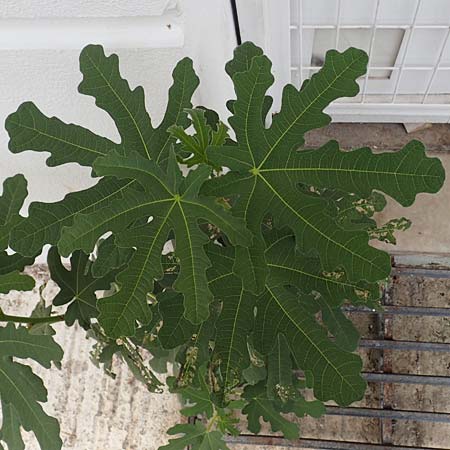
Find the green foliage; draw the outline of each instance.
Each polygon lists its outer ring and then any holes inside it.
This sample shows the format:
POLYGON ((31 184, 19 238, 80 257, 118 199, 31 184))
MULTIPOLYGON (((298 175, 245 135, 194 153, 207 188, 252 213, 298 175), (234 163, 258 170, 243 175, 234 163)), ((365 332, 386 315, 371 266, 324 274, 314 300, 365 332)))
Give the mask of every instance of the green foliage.
POLYGON ((23 327, 16 328, 12 323, 4 327, 0 327, 0 397, 3 405, 7 406, 2 425, 1 438, 12 448, 23 448, 22 440, 18 434, 20 426, 29 431, 33 431, 42 449, 59 450, 62 444, 59 434, 59 426, 57 421, 45 413, 40 403, 47 401, 47 392, 40 378, 33 373, 30 367, 17 362, 16 359, 30 358, 48 369, 52 361, 59 362, 62 358, 62 349, 56 344, 51 336, 41 335, 42 336, 32 335, 23 327))
POLYGON ((94 97, 96 105, 111 116, 121 137, 118 144, 79 126, 46 116, 31 102, 24 103, 5 121, 12 153, 30 150, 51 153, 46 164, 56 166, 71 162, 90 167, 98 182, 89 189, 68 194, 63 200, 53 203, 32 202, 27 218, 18 215, 26 194, 26 182, 20 174, 6 181, 0 207, 0 293, 15 289, 32 289, 33 281, 21 272, 48 243, 52 246, 48 258, 51 277, 61 289, 48 307, 42 299, 29 319, 0 313, 1 321, 28 323, 31 329, 10 325, 0 329, 0 378, 9 372, 18 380, 14 389, 0 382, 0 394, 5 419, 0 436, 12 449, 23 449, 19 428, 32 429, 44 450, 61 448, 56 422, 44 414, 39 402, 46 400, 45 389, 31 370, 12 359, 30 357, 46 367, 61 360, 60 348, 53 342, 51 323, 62 320, 70 327, 77 321, 95 341, 91 359, 113 377, 113 360, 119 357, 151 392, 160 392, 162 384, 155 372, 163 372, 172 361, 176 373, 167 382, 171 391, 181 395, 185 404, 180 413, 198 418, 194 423, 177 425, 168 431, 173 437, 163 449, 226 450, 225 434, 237 434, 242 413, 251 432, 259 433, 263 421, 290 440, 301 435, 294 417, 319 417, 325 413, 323 402, 331 400, 343 406, 363 398, 366 385, 361 375, 362 361, 354 352, 360 337, 341 307, 347 303, 377 307, 381 284, 390 274, 389 254, 370 245, 371 238, 395 244, 394 232, 410 226, 404 217, 378 226, 375 215, 386 206, 385 193, 403 206, 410 206, 419 192, 437 193, 445 178, 440 160, 427 157, 422 144, 414 140, 397 152, 375 154, 368 147, 344 152, 334 140, 317 149, 303 149, 306 132, 331 122, 324 110, 336 98, 356 96, 359 90, 357 79, 366 72, 367 55, 358 49, 328 52, 322 69, 299 89, 289 85, 284 88, 281 107, 266 127, 272 100, 266 93, 273 83, 270 61, 257 46, 245 42, 225 68, 234 85, 237 98, 228 102, 230 130, 213 110, 192 105, 191 98, 199 82, 190 59, 183 59, 175 67, 166 110, 160 125, 154 126, 145 108, 144 90, 140 86, 132 90, 120 73, 117 55, 106 56, 101 45, 87 45, 79 59, 83 78, 78 92, 94 97), (2 333, 10 333, 18 343, 13 348, 1 344, 2 333), (54 316, 53 306, 65 307, 64 315, 54 316), (70 271, 60 257, 70 257, 70 271), (39 351, 30 349, 31 343, 39 344, 39 351), (17 253, 9 255, 5 251, 8 246, 17 253), (19 400, 19 390, 29 402, 19 400))
POLYGON ((110 289, 111 284, 114 280, 117 271, 108 272, 103 278, 96 278, 91 275, 90 268, 91 264, 87 255, 80 251, 74 252, 70 258, 71 266, 71 271, 67 270, 62 263, 57 248, 53 247, 49 250, 48 259, 48 265, 51 277, 59 286, 60 290, 53 300, 53 305, 58 306, 64 305, 70 303, 66 311, 65 316, 66 324, 70 326, 76 321, 85 329, 90 328, 92 318, 96 318, 98 314, 96 291, 110 289))

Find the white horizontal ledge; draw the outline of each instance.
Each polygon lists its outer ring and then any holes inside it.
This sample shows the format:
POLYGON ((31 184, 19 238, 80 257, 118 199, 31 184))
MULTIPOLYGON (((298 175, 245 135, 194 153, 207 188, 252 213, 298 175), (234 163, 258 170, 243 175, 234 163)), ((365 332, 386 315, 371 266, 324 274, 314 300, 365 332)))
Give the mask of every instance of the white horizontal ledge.
POLYGON ((334 103, 324 110, 332 117, 334 122, 385 122, 402 123, 406 122, 415 123, 427 122, 436 123, 445 123, 449 122, 450 116, 450 104, 430 104, 408 103, 391 104, 379 103, 369 103, 365 104, 357 103, 334 103))
POLYGON ((157 17, 86 18, 40 19, 6 19, 0 20, 0 50, 53 49, 79 49, 89 43, 100 43, 111 48, 163 48, 182 47, 184 43, 184 32, 177 20, 177 16, 172 13, 157 17))

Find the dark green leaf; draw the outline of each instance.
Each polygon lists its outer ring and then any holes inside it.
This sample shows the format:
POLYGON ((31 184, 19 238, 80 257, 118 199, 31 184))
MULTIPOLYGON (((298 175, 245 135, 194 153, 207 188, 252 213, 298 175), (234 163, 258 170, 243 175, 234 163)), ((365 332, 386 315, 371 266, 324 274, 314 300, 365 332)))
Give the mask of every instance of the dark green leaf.
POLYGON ((267 398, 265 383, 262 382, 254 386, 250 386, 246 387, 243 396, 248 402, 242 412, 247 416, 248 424, 248 428, 252 433, 259 434, 261 427, 260 418, 271 424, 271 428, 273 432, 281 431, 286 439, 297 439, 299 436, 298 426, 294 423, 292 423, 282 416, 279 409, 277 409, 277 403, 267 398))
POLYGON ((60 362, 62 358, 62 350, 53 340, 51 336, 41 335, 32 335, 24 328, 10 324, 5 327, 0 327, 0 396, 3 404, 12 405, 16 413, 16 417, 25 430, 34 432, 42 450, 60 450, 62 445, 59 435, 59 426, 57 421, 45 413, 40 403, 47 401, 47 392, 40 378, 33 373, 30 367, 15 362, 12 357, 24 359, 31 358, 48 369, 52 361, 60 362))
POLYGON ((98 312, 96 305, 97 303, 96 291, 109 289, 111 284, 114 280, 116 272, 111 272, 102 278, 94 278, 90 272, 90 265, 89 256, 80 251, 73 252, 70 260, 71 266, 70 270, 66 269, 62 263, 56 247, 52 247, 48 254, 48 265, 52 279, 57 283, 60 288, 59 292, 53 300, 54 306, 69 305, 64 316, 66 324, 72 326, 76 320, 85 329, 89 328, 92 318, 97 318, 98 312))
POLYGON ((17 414, 13 406, 2 401, 1 403, 2 421, 2 427, 0 430, 0 440, 4 441, 7 445, 9 450, 24 450, 25 446, 21 435, 20 428, 20 419, 17 414))
POLYGON ((129 180, 124 182, 111 178, 101 180, 94 186, 86 190, 68 194, 63 200, 53 203, 32 202, 30 206, 28 217, 22 221, 12 230, 10 246, 22 255, 33 256, 40 252, 45 244, 56 245, 59 239, 62 227, 71 225, 76 214, 94 212, 108 205, 115 200, 120 201, 126 191, 133 189, 129 180))
POLYGON ((174 439, 170 439, 168 444, 159 448, 159 450, 184 450, 188 447, 193 450, 230 450, 222 439, 223 437, 219 431, 208 431, 201 422, 197 422, 193 425, 189 424, 178 424, 168 430, 168 435, 177 435, 181 434, 184 436, 174 439))
POLYGON ((78 215, 72 227, 64 229, 59 246, 63 255, 80 248, 86 252, 91 251, 97 239, 107 231, 118 232, 125 230, 130 223, 142 217, 152 217, 152 221, 143 227, 128 230, 125 237, 119 240, 119 245, 138 247, 126 272, 122 272, 121 277, 127 272, 130 277, 123 285, 127 292, 115 294, 121 301, 111 296, 99 302, 100 320, 108 333, 114 336, 123 335, 132 335, 134 331, 133 321, 141 318, 146 293, 150 291, 152 280, 162 278, 161 252, 170 232, 174 231, 176 239, 175 253, 180 261, 180 271, 174 285, 175 290, 184 294, 185 317, 196 325, 208 317, 212 295, 207 285, 206 270, 210 264, 203 247, 208 241, 207 236, 198 229, 197 220, 204 218, 224 231, 233 242, 245 244, 251 241, 251 235, 245 228, 241 219, 235 218, 211 198, 198 196, 198 190, 209 175, 210 169, 204 166, 190 172, 187 178, 183 179, 173 156, 166 174, 153 162, 134 154, 131 158, 114 154, 96 161, 95 169, 98 174, 136 179, 146 189, 145 193, 134 191, 120 201, 91 215, 78 215))
POLYGON ((368 246, 368 233, 341 229, 327 212, 327 203, 318 197, 304 194, 295 187, 300 182, 370 194, 373 189, 383 189, 407 205, 418 192, 434 192, 440 188, 444 178, 441 164, 435 159, 424 158, 423 150, 414 145, 407 148, 400 158, 394 154, 382 155, 370 155, 364 150, 347 153, 340 152, 333 143, 317 151, 300 152, 296 151, 304 142, 304 135, 307 131, 329 124, 330 118, 322 110, 337 98, 356 95, 359 89, 356 79, 366 71, 367 56, 364 52, 351 48, 342 53, 335 51, 328 52, 324 65, 300 91, 289 85, 284 88, 281 110, 274 118, 270 128, 266 129, 261 119, 266 92, 273 82, 270 61, 248 42, 235 51, 235 65, 241 67, 241 60, 246 60, 247 71, 235 71, 232 76, 237 97, 230 122, 235 132, 238 145, 208 149, 208 157, 213 163, 231 168, 226 175, 211 180, 205 185, 204 192, 210 195, 239 195, 235 213, 245 219, 249 228, 255 235, 254 245, 244 254, 237 254, 235 270, 244 280, 244 287, 255 292, 263 292, 265 276, 261 224, 269 212, 279 227, 288 226, 295 233, 297 246, 306 252, 317 251, 323 269, 330 272, 339 269, 344 269, 349 280, 356 281, 363 279, 374 281, 386 278, 391 270, 388 254, 368 246), (411 194, 401 194, 394 188, 401 172, 411 174, 415 175, 404 178, 426 180, 405 186, 411 194), (345 158, 346 176, 337 175, 345 158), (382 187, 378 181, 380 169, 383 173, 382 187), (333 153, 333 157, 323 157, 329 150, 333 153), (311 178, 294 174, 311 173, 311 178), (355 175, 364 172, 363 178, 355 175), (314 165, 309 161, 314 157, 314 165), (407 160, 406 166, 401 165, 407 160))
POLYGON ((316 398, 323 401, 334 400, 341 405, 347 405, 362 398, 366 385, 360 374, 362 367, 361 359, 356 355, 342 350, 328 339, 325 329, 317 323, 314 316, 293 293, 282 287, 267 287, 267 291, 261 295, 258 301, 258 311, 256 319, 255 342, 257 349, 266 355, 272 351, 277 335, 281 333, 285 336, 289 346, 286 350, 293 356, 296 367, 301 368, 312 382, 316 398))
POLYGON ((96 257, 91 267, 92 275, 97 278, 103 277, 108 273, 125 265, 128 263, 133 253, 133 249, 120 247, 115 244, 115 236, 112 235, 107 238, 100 241, 96 257))

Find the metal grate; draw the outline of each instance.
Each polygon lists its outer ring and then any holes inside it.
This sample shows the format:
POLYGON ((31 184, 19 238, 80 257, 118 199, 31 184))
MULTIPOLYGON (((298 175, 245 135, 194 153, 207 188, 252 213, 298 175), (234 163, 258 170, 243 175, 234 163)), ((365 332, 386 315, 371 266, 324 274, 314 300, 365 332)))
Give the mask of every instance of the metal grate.
MULTIPOLYGON (((301 439, 294 441, 290 441, 274 436, 255 436, 245 435, 227 438, 230 444, 245 444, 256 448, 267 445, 301 449, 305 448, 345 450, 349 449, 357 450, 393 449, 400 450, 413 449, 432 450, 431 447, 398 446, 393 444, 393 432, 396 421, 407 421, 450 424, 450 413, 395 409, 393 385, 403 385, 401 384, 440 386, 443 390, 443 396, 450 385, 450 376, 421 375, 392 373, 393 365, 393 350, 414 350, 422 352, 450 352, 450 343, 403 341, 393 340, 393 316, 407 316, 445 318, 450 318, 450 308, 407 306, 397 306, 392 304, 391 289, 386 289, 383 296, 384 311, 378 314, 379 329, 377 339, 365 339, 360 341, 360 348, 378 349, 381 353, 377 370, 363 375, 369 383, 379 383, 382 389, 379 408, 355 407, 342 408, 328 405, 326 415, 344 416, 350 419, 355 417, 364 418, 379 419, 379 444, 371 443, 316 439, 301 439)), ((444 269, 401 266, 393 269, 393 276, 410 276, 427 278, 450 279, 450 270, 444 269)), ((375 314, 372 310, 348 306, 344 309, 348 312, 354 314, 375 314)), ((450 446, 450 435, 447 442, 450 446)))
MULTIPOLYGON (((386 20, 386 8, 392 8, 396 1, 373 0, 371 4, 373 8, 370 22, 366 17, 359 22, 351 21, 345 18, 344 11, 349 10, 349 3, 339 0, 328 2, 337 10, 333 22, 327 21, 320 23, 316 17, 320 12, 314 15, 314 5, 309 1, 305 8, 305 0, 290 0, 290 74, 292 82, 299 88, 303 81, 320 68, 322 64, 315 64, 311 54, 312 41, 318 38, 318 33, 322 32, 334 33, 334 46, 329 38, 328 42, 336 48, 342 50, 341 36, 352 31, 365 32, 369 36, 366 45, 362 45, 361 37, 355 34, 349 39, 352 46, 364 47, 369 55, 368 74, 360 81, 361 93, 356 99, 345 99, 330 107, 329 111, 335 120, 352 121, 359 116, 359 121, 421 121, 450 122, 450 83, 437 83, 438 77, 442 74, 450 80, 450 64, 443 63, 450 60, 450 24, 421 21, 427 3, 423 0, 412 0, 407 4, 409 20, 399 21, 386 20), (374 54, 378 39, 390 30, 397 30, 404 34, 399 35, 399 49, 393 49, 396 58, 389 64, 380 65, 374 61, 374 54), (417 33, 422 32, 433 33, 436 48, 429 49, 428 53, 435 52, 436 56, 431 63, 411 64, 407 60, 422 58, 415 45, 417 33), (371 73, 390 73, 384 82, 376 79, 371 79, 371 73), (384 20, 380 21, 380 13, 383 9, 384 20), (351 107, 346 106, 351 102, 351 107)), ((430 59, 424 54, 422 59, 430 59)))

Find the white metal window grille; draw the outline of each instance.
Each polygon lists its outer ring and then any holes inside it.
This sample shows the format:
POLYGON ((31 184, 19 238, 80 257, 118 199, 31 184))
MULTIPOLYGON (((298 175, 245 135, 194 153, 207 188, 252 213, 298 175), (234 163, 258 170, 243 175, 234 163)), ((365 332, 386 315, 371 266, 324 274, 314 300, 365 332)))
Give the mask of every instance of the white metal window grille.
POLYGON ((304 79, 308 78, 321 67, 327 49, 335 48, 341 51, 350 46, 362 48, 369 54, 368 73, 359 80, 360 93, 357 97, 339 100, 328 108, 327 112, 337 121, 432 122, 450 122, 450 0, 264 0, 257 4, 256 0, 243 0, 238 4, 243 38, 255 41, 266 49, 274 64, 274 71, 278 81, 272 92, 278 105, 281 97, 281 85, 290 82, 300 88, 304 79), (260 20, 254 19, 259 14, 260 20))

